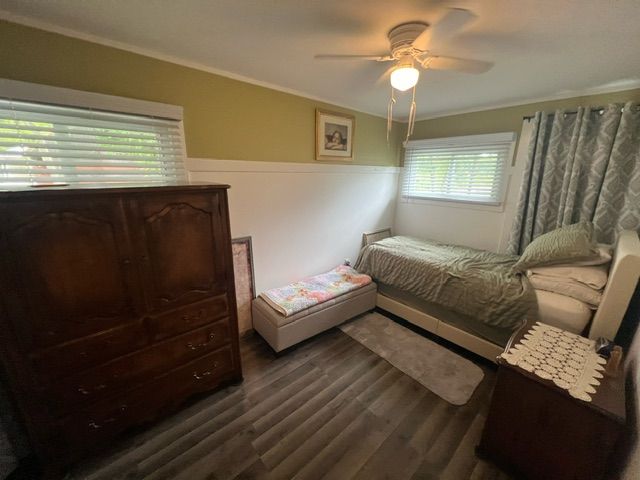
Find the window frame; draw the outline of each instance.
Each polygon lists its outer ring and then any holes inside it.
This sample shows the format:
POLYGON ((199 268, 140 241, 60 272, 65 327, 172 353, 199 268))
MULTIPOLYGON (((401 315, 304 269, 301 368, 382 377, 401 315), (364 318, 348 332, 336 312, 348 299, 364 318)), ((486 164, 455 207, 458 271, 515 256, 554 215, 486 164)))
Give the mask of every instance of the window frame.
MULTIPOLYGON (((0 78, 0 98, 17 101, 41 103, 66 107, 72 107, 90 110, 98 110, 118 114, 128 114, 175 121, 181 140, 181 151, 186 175, 185 179, 188 180, 186 140, 184 131, 183 110, 182 106, 129 98, 66 88, 0 78)), ((105 184, 105 189, 110 187, 105 184)), ((81 185, 76 188, 83 188, 81 185)))
POLYGON ((460 208, 470 208, 474 206, 483 207, 502 208, 505 202, 505 197, 510 179, 508 173, 513 164, 515 149, 517 141, 517 132, 501 132, 499 133, 472 135, 416 140, 412 140, 406 143, 402 167, 403 171, 400 177, 399 197, 406 202, 437 202, 460 204, 460 208), (484 145, 495 145, 497 144, 509 144, 508 152, 501 167, 501 177, 496 201, 486 200, 476 200, 435 196, 409 195, 403 193, 407 173, 406 166, 408 151, 424 148, 468 147, 480 147, 484 145))

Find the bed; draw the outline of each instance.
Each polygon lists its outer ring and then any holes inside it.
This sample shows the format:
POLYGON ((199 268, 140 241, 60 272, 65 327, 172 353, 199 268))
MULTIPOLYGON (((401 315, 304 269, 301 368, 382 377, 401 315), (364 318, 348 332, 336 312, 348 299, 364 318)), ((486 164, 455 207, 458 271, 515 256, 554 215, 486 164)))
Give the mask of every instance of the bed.
MULTIPOLYGON (((443 266, 439 265, 427 272, 439 287, 416 295, 415 284, 433 283, 420 280, 425 265, 410 261, 413 249, 420 249, 419 240, 406 237, 392 237, 390 229, 363 235, 363 249, 355 266, 374 277, 379 287, 376 303, 378 307, 477 354, 493 361, 501 354, 513 333, 519 326, 537 319, 575 331, 575 325, 584 325, 586 314, 590 321, 582 333, 591 338, 604 337, 614 339, 640 276, 640 241, 635 231, 622 231, 614 249, 607 282, 597 310, 585 312, 575 308, 566 299, 533 289, 526 278, 503 278, 504 271, 515 258, 470 249, 472 272, 487 268, 497 270, 488 277, 483 273, 473 274, 470 284, 468 279, 453 289, 453 294, 443 296, 440 291, 449 284, 458 282, 457 275, 449 275, 446 281, 438 280, 439 268, 455 268, 455 262, 443 266), (376 255, 371 252, 382 250, 379 245, 385 245, 390 254, 376 255), (485 293, 480 299, 473 291, 484 287, 485 293), (463 307, 451 303, 457 296, 461 298, 463 307), (489 314, 477 313, 489 310, 489 314), (393 271, 402 273, 394 276, 393 271), (397 278, 405 279, 398 283, 397 278), (535 308, 531 309, 532 300, 535 308)), ((445 256, 459 253, 453 249, 445 252, 445 256)))

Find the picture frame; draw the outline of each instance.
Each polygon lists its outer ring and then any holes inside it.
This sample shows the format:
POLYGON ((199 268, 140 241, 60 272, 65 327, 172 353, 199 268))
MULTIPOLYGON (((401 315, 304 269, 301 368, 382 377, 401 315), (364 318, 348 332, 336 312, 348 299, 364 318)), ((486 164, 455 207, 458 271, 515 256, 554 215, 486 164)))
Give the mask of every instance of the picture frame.
POLYGON ((249 333, 253 330, 252 313, 251 305, 256 296, 254 267, 253 263, 252 238, 249 236, 232 239, 232 247, 236 296, 239 332, 241 336, 249 333))
POLYGON ((354 156, 354 147, 355 117, 347 114, 316 109, 316 160, 321 161, 331 161, 348 162, 353 160, 354 156))

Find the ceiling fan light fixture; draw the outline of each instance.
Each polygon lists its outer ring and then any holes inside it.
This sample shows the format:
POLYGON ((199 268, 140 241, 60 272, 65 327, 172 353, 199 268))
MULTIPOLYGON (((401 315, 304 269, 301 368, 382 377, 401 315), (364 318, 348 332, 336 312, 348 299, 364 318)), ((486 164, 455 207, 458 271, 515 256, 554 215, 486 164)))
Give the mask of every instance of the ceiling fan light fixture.
POLYGON ((417 84, 419 77, 419 70, 411 65, 402 65, 392 71, 390 79, 392 87, 400 91, 406 91, 413 87, 417 84))

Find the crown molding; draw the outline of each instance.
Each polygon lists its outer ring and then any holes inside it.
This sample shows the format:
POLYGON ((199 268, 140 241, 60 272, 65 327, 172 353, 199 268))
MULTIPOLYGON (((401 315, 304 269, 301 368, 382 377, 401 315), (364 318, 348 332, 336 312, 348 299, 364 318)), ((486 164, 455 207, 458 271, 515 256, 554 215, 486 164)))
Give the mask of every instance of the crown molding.
POLYGON ((201 71, 265 88, 296 96, 365 114, 371 115, 386 120, 386 116, 370 111, 363 110, 346 104, 339 104, 332 100, 308 94, 298 90, 281 86, 224 70, 211 67, 201 63, 166 54, 153 50, 140 47, 123 42, 112 40, 99 36, 56 25, 48 22, 12 13, 6 10, 0 9, 0 20, 25 26, 105 46, 152 58, 166 62, 201 71))

